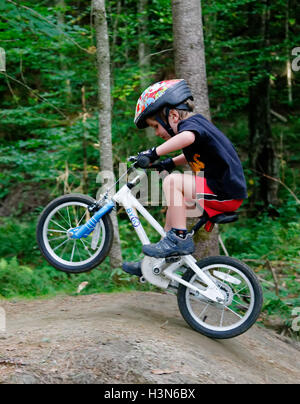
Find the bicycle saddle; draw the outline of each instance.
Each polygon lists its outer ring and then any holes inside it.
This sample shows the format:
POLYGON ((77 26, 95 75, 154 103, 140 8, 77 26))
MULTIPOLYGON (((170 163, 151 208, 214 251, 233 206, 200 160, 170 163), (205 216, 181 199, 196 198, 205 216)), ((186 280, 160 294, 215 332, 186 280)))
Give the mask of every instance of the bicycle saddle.
POLYGON ((234 212, 225 212, 221 214, 219 214, 210 218, 209 221, 215 224, 224 224, 233 222, 238 220, 238 215, 234 212))
POLYGON ((196 232, 203 226, 205 226, 205 230, 209 232, 211 232, 215 224, 224 224, 232 222, 238 220, 238 214, 234 212, 225 212, 209 218, 208 214, 204 211, 204 213, 201 217, 199 221, 192 229, 192 231, 196 232))

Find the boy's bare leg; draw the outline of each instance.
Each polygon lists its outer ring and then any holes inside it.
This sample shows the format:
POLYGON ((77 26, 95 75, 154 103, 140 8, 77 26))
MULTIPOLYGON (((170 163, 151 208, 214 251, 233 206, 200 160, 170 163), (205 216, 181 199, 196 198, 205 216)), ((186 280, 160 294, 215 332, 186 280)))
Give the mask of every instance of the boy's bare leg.
POLYGON ((171 174, 164 179, 163 187, 168 207, 166 218, 165 230, 168 231, 172 228, 182 229, 186 229, 186 218, 187 214, 186 210, 185 199, 190 200, 195 199, 195 180, 192 175, 184 174, 171 174))
MULTIPOLYGON (((186 223, 187 209, 185 204, 185 200, 190 201, 194 200, 196 196, 195 193, 195 180, 192 175, 182 174, 171 174, 164 179, 164 190, 168 206, 168 209, 166 215, 165 231, 168 232, 173 228, 180 229, 186 229, 186 223)), ((137 263, 124 263, 123 268, 125 271, 133 275, 142 276, 141 267, 141 262, 137 263)), ((143 250, 145 254, 152 256, 156 256, 153 252, 149 253, 143 250)), ((144 246, 144 248, 148 248, 150 246, 144 246)), ((189 253, 193 252, 192 248, 189 253)), ((188 240, 187 238, 188 243, 192 243, 188 240)))

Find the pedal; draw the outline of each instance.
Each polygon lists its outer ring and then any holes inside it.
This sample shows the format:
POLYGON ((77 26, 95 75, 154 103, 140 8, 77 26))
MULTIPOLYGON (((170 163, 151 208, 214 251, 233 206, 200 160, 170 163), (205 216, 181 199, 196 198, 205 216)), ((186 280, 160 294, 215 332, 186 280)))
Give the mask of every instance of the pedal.
POLYGON ((169 257, 166 257, 165 259, 166 263, 173 263, 178 262, 181 258, 181 256, 173 256, 169 257))
POLYGON ((146 283, 148 281, 143 277, 145 276, 141 276, 139 279, 139 282, 142 284, 146 283))

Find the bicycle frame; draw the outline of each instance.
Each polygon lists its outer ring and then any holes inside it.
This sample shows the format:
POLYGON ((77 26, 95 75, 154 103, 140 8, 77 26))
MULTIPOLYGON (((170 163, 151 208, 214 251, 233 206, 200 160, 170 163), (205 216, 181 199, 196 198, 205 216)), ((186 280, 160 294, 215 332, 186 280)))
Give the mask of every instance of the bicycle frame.
MULTIPOLYGON (((143 245, 151 243, 139 219, 137 211, 138 211, 163 238, 166 234, 162 227, 131 193, 131 189, 138 184, 141 175, 138 175, 129 183, 125 185, 109 200, 107 194, 105 197, 107 203, 103 206, 92 216, 90 220, 83 225, 79 226, 68 231, 70 239, 79 239, 83 237, 87 237, 94 229, 103 216, 110 213, 113 209, 116 202, 123 206, 139 238, 143 245)), ((194 291, 196 295, 202 295, 217 303, 223 303, 224 297, 212 279, 199 268, 196 263, 196 259, 190 255, 180 257, 179 261, 168 266, 163 272, 164 276, 186 286, 194 291), (207 290, 203 290, 183 280, 175 271, 183 265, 190 267, 207 286, 207 290)), ((98 203, 103 202, 101 199, 98 203)))
MULTIPOLYGON (((179 261, 169 266, 163 273, 168 278, 182 284, 196 292, 196 294, 200 294, 215 302, 220 302, 224 301, 224 297, 210 277, 205 274, 196 264, 196 259, 190 255, 186 256, 182 256, 179 261), (184 265, 184 264, 191 268, 208 287, 206 290, 202 290, 183 280, 175 271, 179 268, 184 265)), ((139 175, 129 184, 125 185, 114 195, 112 199, 123 206, 139 238, 143 245, 151 243, 139 219, 137 211, 141 214, 158 233, 164 238, 166 234, 162 227, 144 207, 140 203, 132 194, 130 188, 132 188, 139 182, 139 175)))

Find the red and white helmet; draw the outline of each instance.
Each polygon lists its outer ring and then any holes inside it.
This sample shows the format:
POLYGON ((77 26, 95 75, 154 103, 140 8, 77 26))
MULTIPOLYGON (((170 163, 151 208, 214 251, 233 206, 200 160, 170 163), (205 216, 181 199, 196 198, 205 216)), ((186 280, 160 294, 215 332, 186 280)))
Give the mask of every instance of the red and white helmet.
POLYGON ((180 79, 178 80, 167 80, 156 83, 147 88, 140 97, 137 103, 134 122, 139 129, 145 129, 148 125, 145 119, 156 115, 158 111, 165 107, 182 109, 186 109, 186 105, 182 104, 188 99, 193 99, 192 93, 185 80, 180 79))

